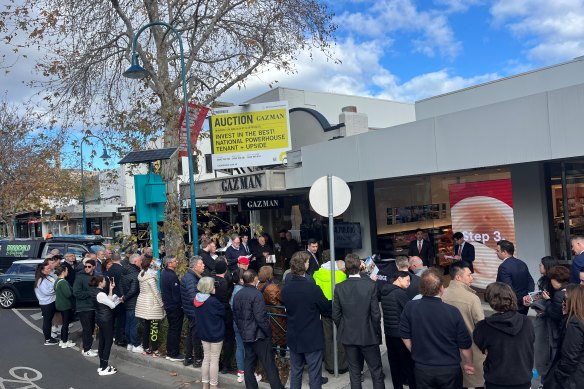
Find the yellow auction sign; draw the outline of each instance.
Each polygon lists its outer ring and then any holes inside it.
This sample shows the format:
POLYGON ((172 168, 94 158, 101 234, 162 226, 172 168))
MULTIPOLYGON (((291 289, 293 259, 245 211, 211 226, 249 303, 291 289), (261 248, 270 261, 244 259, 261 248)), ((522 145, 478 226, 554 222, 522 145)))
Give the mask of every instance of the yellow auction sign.
POLYGON ((281 164, 284 151, 290 150, 290 140, 287 102, 272 102, 274 103, 257 104, 217 109, 211 119, 211 133, 213 152, 213 169, 281 164))

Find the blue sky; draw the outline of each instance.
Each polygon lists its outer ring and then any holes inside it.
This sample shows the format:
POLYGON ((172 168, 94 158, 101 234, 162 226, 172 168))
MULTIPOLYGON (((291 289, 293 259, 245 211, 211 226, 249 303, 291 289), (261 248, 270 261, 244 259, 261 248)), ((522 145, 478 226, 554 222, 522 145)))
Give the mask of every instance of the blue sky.
POLYGON ((279 80, 277 85, 294 88, 371 96, 410 102, 575 58, 584 54, 584 0, 324 0, 335 14, 334 19, 338 26, 334 56, 342 61, 339 66, 317 54, 312 62, 302 53, 298 61, 298 73, 291 76, 269 71, 249 80, 246 90, 229 91, 222 100, 237 102, 266 91, 268 82, 279 80))

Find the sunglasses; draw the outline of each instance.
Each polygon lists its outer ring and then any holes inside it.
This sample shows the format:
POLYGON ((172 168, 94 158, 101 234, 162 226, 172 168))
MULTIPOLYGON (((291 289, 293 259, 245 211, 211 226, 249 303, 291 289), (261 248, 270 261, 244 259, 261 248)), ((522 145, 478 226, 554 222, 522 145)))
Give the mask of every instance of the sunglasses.
POLYGON ((88 265, 84 266, 84 268, 93 268, 93 266, 91 265, 88 265))

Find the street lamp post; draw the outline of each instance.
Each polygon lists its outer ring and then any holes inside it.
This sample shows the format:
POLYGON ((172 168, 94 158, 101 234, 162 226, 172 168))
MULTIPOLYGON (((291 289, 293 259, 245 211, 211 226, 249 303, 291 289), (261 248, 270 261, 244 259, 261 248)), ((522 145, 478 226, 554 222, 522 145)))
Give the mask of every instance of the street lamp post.
POLYGON ((101 159, 106 160, 110 158, 107 152, 106 143, 102 138, 95 135, 85 135, 80 141, 80 148, 81 170, 81 194, 82 212, 83 234, 86 235, 87 233, 86 208, 85 198, 84 175, 83 147, 83 143, 85 142, 89 145, 92 145, 88 142, 88 138, 95 138, 101 141, 103 148, 103 153, 100 157, 101 159))
POLYGON ((197 254, 199 249, 198 234, 196 211, 196 201, 194 181, 194 168, 192 158, 193 153, 192 151, 188 99, 183 45, 180 33, 172 26, 165 22, 158 21, 149 23, 141 27, 133 38, 132 45, 132 58, 131 67, 126 70, 123 74, 125 77, 133 79, 142 79, 148 76, 148 71, 139 65, 139 55, 136 51, 137 39, 144 30, 153 26, 164 26, 173 32, 179 43, 180 53, 181 71, 183 95, 185 114, 187 151, 188 155, 189 180, 190 194, 191 220, 191 231, 193 250, 193 255, 197 254))

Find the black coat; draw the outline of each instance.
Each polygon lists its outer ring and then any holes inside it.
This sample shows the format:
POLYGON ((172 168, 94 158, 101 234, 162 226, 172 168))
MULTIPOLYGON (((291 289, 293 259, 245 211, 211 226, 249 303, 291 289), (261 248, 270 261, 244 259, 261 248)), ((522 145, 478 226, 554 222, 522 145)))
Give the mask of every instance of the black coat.
POLYGON ((454 248, 454 253, 461 256, 461 260, 467 264, 472 272, 474 272, 473 261, 474 263, 475 257, 475 249, 473 245, 468 242, 465 242, 463 246, 462 251, 463 252, 459 253, 459 245, 455 245, 454 248))
POLYGON ((369 279, 358 277, 350 277, 335 286, 332 317, 338 328, 338 335, 342 344, 360 346, 377 345, 381 344, 381 315, 377 295, 377 289, 376 284, 369 279))
MULTIPOLYGON (((123 292, 122 288, 123 280, 124 270, 123 266, 119 263, 113 263, 109 270, 104 273, 104 276, 108 277, 114 280, 115 286, 113 290, 113 294, 115 294, 119 297, 123 297, 123 292)), ((109 289, 109 279, 107 285, 109 289)))
POLYGON ((318 270, 320 266, 319 264, 318 257, 314 254, 307 250, 307 252, 310 256, 309 263, 309 267, 306 271, 307 274, 311 276, 318 270))
POLYGON ((584 382, 584 323, 573 316, 564 328, 562 337, 560 341, 560 348, 546 377, 544 384, 544 389, 573 389, 580 388, 584 382))
POLYGON ((421 258, 423 262, 424 266, 428 266, 429 267, 434 265, 435 257, 434 249, 432 244, 428 241, 424 239, 422 242, 422 250, 420 251, 418 250, 417 241, 415 238, 409 245, 408 256, 417 256, 421 258))
POLYGON ((385 284, 381 289, 381 306, 383 314, 383 321, 385 333, 386 336, 396 337, 400 337, 399 329, 401 316, 403 310, 409 299, 406 291, 393 284, 385 284))
POLYGON ((303 277, 292 275, 282 292, 281 297, 287 313, 287 331, 286 335, 287 345, 294 353, 308 353, 318 351, 324 349, 324 336, 322 324, 320 320, 320 316, 330 316, 332 312, 331 304, 317 285, 303 277))
POLYGON ((122 290, 124 298, 124 306, 126 311, 134 311, 135 309, 137 299, 139 292, 139 283, 137 277, 140 272, 140 268, 134 264, 130 264, 125 270, 122 281, 122 290))
POLYGON ((241 245, 240 245, 238 249, 236 249, 232 246, 228 247, 225 252, 225 256, 227 260, 229 270, 232 271, 236 270, 239 256, 242 256, 247 255, 243 249, 241 245))
POLYGON ((243 342, 252 342, 258 339, 266 338, 271 339, 271 327, 266 314, 266 308, 264 299, 260 291, 256 289, 253 285, 246 284, 233 298, 233 313, 234 321, 240 333, 243 342))
POLYGON ((212 257, 210 253, 204 250, 200 250, 199 254, 202 258, 205 268, 203 274, 205 276, 213 277, 215 274, 215 261, 212 257))
POLYGON ((192 269, 188 269, 184 275, 181 281, 180 292, 181 290, 181 299, 184 313, 189 319, 194 319, 195 315, 195 308, 193 303, 195 296, 198 291, 198 283, 200 278, 192 269))
POLYGON ((421 278, 417 275, 411 272, 409 272, 410 278, 410 284, 408 288, 406 289, 406 293, 409 299, 413 299, 416 295, 420 294, 420 286, 421 278))
POLYGON ((527 293, 534 290, 535 284, 527 266, 524 262, 514 257, 509 257, 500 264, 498 269, 496 281, 505 283, 511 286, 516 295, 518 307, 518 312, 526 314, 528 309, 528 308, 523 305, 523 297, 527 295, 527 293))

